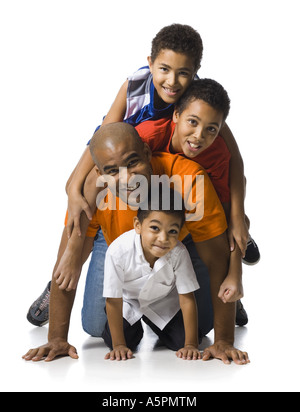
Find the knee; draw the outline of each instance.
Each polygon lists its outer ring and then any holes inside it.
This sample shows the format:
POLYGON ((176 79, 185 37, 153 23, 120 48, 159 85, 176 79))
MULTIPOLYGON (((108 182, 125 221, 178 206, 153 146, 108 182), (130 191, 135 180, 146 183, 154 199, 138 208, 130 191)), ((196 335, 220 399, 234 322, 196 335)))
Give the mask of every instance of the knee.
POLYGON ((100 320, 95 319, 93 321, 90 317, 86 317, 84 313, 82 313, 82 327, 85 332, 89 335, 93 337, 102 337, 103 331, 105 326, 105 322, 103 325, 100 320))
POLYGON ((100 328, 99 325, 95 325, 87 324, 83 321, 82 322, 82 327, 85 332, 89 335, 93 337, 102 337, 103 329, 100 328))

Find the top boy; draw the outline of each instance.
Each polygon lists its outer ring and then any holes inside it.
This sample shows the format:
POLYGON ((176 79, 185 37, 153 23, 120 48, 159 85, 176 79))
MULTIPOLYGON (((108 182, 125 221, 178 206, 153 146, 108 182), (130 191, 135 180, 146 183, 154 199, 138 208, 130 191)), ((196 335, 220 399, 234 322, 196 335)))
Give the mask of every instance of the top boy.
POLYGON ((172 114, 174 106, 193 80, 199 68, 202 57, 203 48, 202 41, 199 34, 195 30, 188 26, 176 24, 163 28, 152 41, 151 56, 147 57, 149 67, 143 67, 127 79, 123 86, 126 90, 127 95, 126 106, 122 120, 135 126, 140 123, 150 118, 153 120, 157 118, 161 118, 164 112, 165 115, 172 114))

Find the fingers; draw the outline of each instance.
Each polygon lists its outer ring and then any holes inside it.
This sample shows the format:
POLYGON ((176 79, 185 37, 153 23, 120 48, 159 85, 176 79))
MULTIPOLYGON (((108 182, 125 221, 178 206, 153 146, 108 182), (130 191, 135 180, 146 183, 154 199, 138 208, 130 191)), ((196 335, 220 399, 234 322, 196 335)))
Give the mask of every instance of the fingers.
POLYGON ((245 256, 245 255, 247 247, 247 239, 246 241, 242 239, 236 239, 236 242, 241 252, 243 259, 245 256))
POLYGON ((79 237, 82 235, 81 230, 80 223, 81 211, 84 211, 86 215, 89 220, 92 220, 93 214, 87 202, 84 198, 81 198, 82 203, 80 205, 80 209, 75 209, 77 210, 74 214, 70 211, 69 210, 68 220, 66 226, 66 231, 68 240, 71 236, 74 229, 75 231, 79 237))
POLYGON ((89 220, 92 220, 93 214, 87 202, 86 201, 86 205, 83 207, 83 211, 87 214, 86 215, 89 220))
POLYGON ((78 284, 78 281, 77 276, 72 277, 72 274, 65 275, 60 269, 59 266, 53 276, 57 285, 58 285, 59 289, 62 290, 71 291, 76 289, 78 284))
POLYGON ((30 361, 37 362, 43 360, 48 361, 52 361, 57 355, 56 351, 52 350, 48 348, 45 348, 41 347, 43 348, 38 348, 29 350, 22 358, 26 360, 26 361, 30 361))
POLYGON ((222 301, 222 302, 226 304, 226 303, 231 302, 232 299, 235 300, 234 298, 236 297, 236 290, 235 290, 232 288, 230 288, 225 285, 221 285, 220 288, 218 295, 218 296, 222 301))
POLYGON ((233 303, 240 299, 242 299, 244 295, 243 292, 243 287, 241 286, 237 287, 233 285, 234 286, 221 285, 220 288, 218 295, 218 298, 221 299, 224 304, 229 303, 233 303))
POLYGON ((27 361, 31 361, 36 362, 43 360, 49 362, 53 360, 59 356, 64 356, 68 355, 73 359, 77 359, 79 358, 75 347, 66 343, 58 346, 47 345, 33 349, 31 349, 24 355, 21 357, 27 361))
POLYGON ((233 250, 234 252, 235 247, 235 243, 233 235, 231 231, 229 232, 228 233, 228 240, 230 248, 231 253, 233 250))
POLYGON ((80 219, 80 214, 79 216, 74 218, 74 229, 78 236, 81 237, 80 219))
POLYGON ((104 359, 117 360, 117 361, 130 359, 133 358, 133 354, 131 350, 127 348, 125 350, 125 348, 123 349, 119 349, 113 350, 110 352, 106 354, 104 359))
POLYGON ((236 293, 232 290, 230 289, 226 289, 224 290, 220 290, 218 297, 222 300, 222 302, 226 304, 227 303, 233 302, 236 300, 234 299, 233 298, 235 294, 236 293))
POLYGON ((77 282, 73 279, 72 278, 70 279, 61 275, 60 276, 56 281, 57 284, 60 290, 65 290, 68 292, 69 292, 76 289, 78 282, 77 282))
POLYGON ((221 285, 220 288, 218 295, 218 297, 223 301, 221 302, 225 303, 227 302, 226 298, 229 292, 229 290, 225 288, 221 285))
POLYGON ((34 349, 31 349, 24 355, 21 357, 27 361, 31 360, 34 361, 39 361, 43 359, 48 353, 50 351, 48 351, 43 348, 38 348, 34 349))
POLYGON ((75 216, 74 219, 68 218, 68 221, 66 227, 66 233, 69 240, 71 236, 74 229, 75 231, 79 237, 81 236, 80 221, 80 214, 79 216, 75 216))
POLYGON ((210 350, 209 349, 205 349, 203 352, 202 356, 202 360, 205 361, 206 361, 210 360, 213 356, 210 350))
POLYGON ((68 222, 66 226, 66 230, 67 238, 69 239, 71 236, 73 229, 73 220, 69 219, 68 218, 68 222))
POLYGON ((233 351, 232 350, 230 356, 234 363, 238 365, 242 365, 245 364, 250 363, 249 357, 247 352, 244 352, 237 350, 233 351))
MULTIPOLYGON (((74 216, 74 229, 78 236, 81 237, 82 233, 81 234, 80 219, 81 214, 74 216)), ((92 220, 93 214, 87 202, 83 199, 83 202, 82 209, 85 213, 88 219, 91 220, 92 220)), ((71 233, 70 234, 71 236, 71 233)))
POLYGON ((77 353, 77 351, 75 347, 73 346, 71 346, 69 350, 68 355, 73 359, 78 359, 79 357, 77 353))
POLYGON ((201 352, 197 349, 186 349, 182 348, 176 352, 176 356, 184 360, 196 360, 201 359, 201 352))
POLYGON ((60 290, 67 290, 69 287, 70 279, 64 275, 58 270, 54 273, 53 277, 57 280, 55 281, 58 286, 60 290))
POLYGON ((247 352, 244 352, 237 349, 228 350, 223 352, 216 353, 208 348, 206 349, 205 349, 202 355, 202 359, 203 361, 207 361, 210 359, 214 358, 219 359, 225 364, 230 364, 232 360, 235 364, 240 365, 244 365, 251 362, 250 361, 250 360, 247 352))

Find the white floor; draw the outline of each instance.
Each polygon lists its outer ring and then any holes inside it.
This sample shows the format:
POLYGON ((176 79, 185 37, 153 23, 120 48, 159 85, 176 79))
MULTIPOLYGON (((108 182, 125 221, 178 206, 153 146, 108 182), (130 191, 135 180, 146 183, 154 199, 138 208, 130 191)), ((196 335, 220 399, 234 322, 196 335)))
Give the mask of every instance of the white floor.
MULTIPOLYGON (((107 350, 101 338, 92 338, 85 334, 80 325, 81 288, 79 288, 77 303, 74 308, 69 340, 78 350, 79 359, 61 358, 50 363, 40 362, 36 363, 24 361, 21 357, 28 349, 45 343, 47 339, 47 327, 35 328, 25 321, 25 300, 23 295, 24 313, 19 313, 15 318, 15 323, 8 321, 10 310, 1 325, 7 339, 1 339, 1 372, 2 378, 1 391, 23 391, 112 392, 120 391, 131 392, 158 392, 162 391, 181 392, 201 392, 232 391, 236 392, 253 391, 300 391, 299 377, 300 363, 298 353, 299 330, 292 328, 300 323, 293 325, 295 313, 291 307, 291 311, 284 311, 287 307, 276 301, 266 300, 264 290, 270 276, 264 274, 267 264, 262 260, 256 267, 244 267, 244 280, 247 297, 243 300, 249 316, 249 324, 245 327, 236 329, 236 346, 249 352, 251 363, 245 366, 225 365, 220 361, 185 361, 177 358, 174 353, 162 347, 156 347, 156 337, 148 328, 134 359, 122 362, 103 360, 107 350), (249 293, 256 293, 255 300, 249 293), (289 312, 291 317, 284 320, 289 312), (260 288, 255 287, 259 280, 260 288)), ((213 338, 211 333, 201 345, 201 349, 210 344, 213 338)))

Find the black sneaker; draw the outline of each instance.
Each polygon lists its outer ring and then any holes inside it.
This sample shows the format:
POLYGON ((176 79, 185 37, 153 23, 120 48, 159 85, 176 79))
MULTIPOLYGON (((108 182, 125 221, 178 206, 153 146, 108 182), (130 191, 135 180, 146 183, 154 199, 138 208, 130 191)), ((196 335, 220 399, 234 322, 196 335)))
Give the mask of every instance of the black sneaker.
POLYGON ((236 325, 241 326, 245 326, 248 322, 248 317, 246 312, 241 301, 239 299, 236 303, 236 325))
POLYGON ((44 291, 35 302, 31 305, 27 314, 27 320, 32 324, 36 326, 42 326, 48 323, 49 319, 49 308, 50 294, 51 280, 44 291))
POLYGON ((257 245, 250 235, 248 240, 246 252, 245 257, 242 259, 243 263, 244 263, 248 265, 254 265, 259 262, 260 258, 260 253, 257 245))

